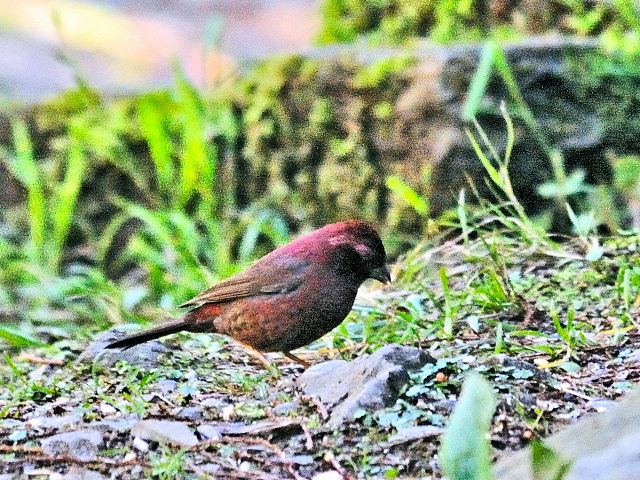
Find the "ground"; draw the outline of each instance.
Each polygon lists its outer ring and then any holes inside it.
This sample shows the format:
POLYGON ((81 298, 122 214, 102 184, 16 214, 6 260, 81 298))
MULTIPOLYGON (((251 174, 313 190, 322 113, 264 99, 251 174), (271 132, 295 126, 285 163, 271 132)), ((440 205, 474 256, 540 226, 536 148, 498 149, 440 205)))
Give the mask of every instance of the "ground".
POLYGON ((314 398, 305 398, 294 382, 303 368, 275 354, 268 356, 277 367, 268 369, 236 345, 219 336, 182 334, 167 338, 157 360, 138 366, 121 363, 107 369, 96 363, 76 364, 77 357, 88 345, 71 333, 47 332, 52 347, 24 351, 10 350, 0 367, 0 480, 28 473, 29 478, 87 477, 87 469, 115 478, 311 478, 326 471, 325 478, 440 478, 437 454, 440 428, 414 429, 415 425, 443 427, 457 400, 464 374, 476 369, 488 379, 497 393, 498 405, 492 424, 491 442, 496 456, 545 436, 585 416, 607 409, 639 379, 638 357, 640 338, 635 322, 640 306, 640 237, 628 235, 598 241, 578 239, 563 243, 526 241, 516 235, 485 233, 474 239, 456 238, 434 247, 419 247, 394 266, 396 280, 390 287, 364 286, 351 315, 341 327, 298 355, 314 363, 341 357, 350 359, 392 342, 420 346, 436 359, 415 373, 394 406, 375 412, 358 412, 355 419, 334 430, 327 426, 327 409, 314 398), (172 420, 175 424, 136 423, 140 420, 172 420), (66 431, 75 431, 72 436, 52 437, 66 431))

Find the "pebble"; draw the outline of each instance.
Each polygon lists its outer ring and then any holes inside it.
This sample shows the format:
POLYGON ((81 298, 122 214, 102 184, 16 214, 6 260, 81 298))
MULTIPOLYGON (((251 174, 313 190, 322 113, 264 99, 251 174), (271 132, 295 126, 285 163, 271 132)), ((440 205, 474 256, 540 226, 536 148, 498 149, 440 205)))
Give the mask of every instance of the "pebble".
POLYGON ((338 472, 334 470, 332 471, 328 471, 320 473, 317 474, 312 477, 312 480, 344 480, 344 477, 338 472))
POLYGON ((98 449, 103 443, 103 435, 99 432, 95 430, 79 430, 59 434, 48 437, 41 440, 40 445, 44 452, 51 456, 56 457, 65 455, 81 461, 91 461, 97 458, 98 449))
POLYGON ((148 442, 145 441, 138 437, 135 437, 133 441, 133 447, 138 450, 144 453, 148 451, 149 450, 149 446, 148 442))
POLYGON ((166 420, 141 420, 131 430, 132 435, 137 436, 144 440, 149 440, 163 443, 174 444, 183 447, 192 447, 198 443, 198 439, 186 423, 166 420))
POLYGON ((112 415, 116 414, 118 410, 113 406, 112 405, 105 402, 104 402, 100 404, 100 411, 104 416, 112 415))

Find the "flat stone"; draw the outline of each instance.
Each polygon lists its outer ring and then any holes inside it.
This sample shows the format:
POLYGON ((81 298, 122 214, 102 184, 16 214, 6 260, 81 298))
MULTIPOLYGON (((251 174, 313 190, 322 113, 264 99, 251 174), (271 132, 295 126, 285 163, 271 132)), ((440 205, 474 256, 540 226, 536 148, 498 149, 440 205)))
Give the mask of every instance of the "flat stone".
POLYGON ((312 477, 312 480, 343 480, 344 478, 340 473, 334 470, 332 471, 328 471, 322 472, 317 474, 312 477))
POLYGON ((88 469, 83 468, 76 466, 72 466, 67 472, 64 476, 64 480, 106 480, 107 478, 98 472, 88 469))
POLYGON ((277 405, 272 409, 272 414, 279 416, 284 416, 288 415, 293 412, 296 412, 300 407, 299 402, 287 402, 281 403, 277 405))
POLYGON ((164 379, 157 382, 157 387, 158 389, 163 395, 174 392, 177 388, 178 383, 174 380, 168 379, 164 379))
POLYGON ((178 412, 177 416, 182 419, 187 420, 200 420, 204 418, 203 410, 199 407, 184 407, 178 412))
POLYGON ((286 463, 304 466, 307 465, 313 465, 314 461, 313 457, 309 455, 295 455, 281 459, 277 458, 273 460, 278 463, 286 463))
POLYGON ((103 443, 103 437, 101 433, 95 430, 77 430, 79 431, 66 432, 42 439, 40 445, 44 452, 52 456, 67 456, 82 461, 88 461, 97 459, 98 449, 103 443))
POLYGON ((155 441, 160 443, 177 445, 183 447, 192 447, 198 443, 198 439, 186 423, 176 421, 162 420, 141 420, 131 429, 131 434, 145 440, 155 441))
POLYGON ((31 428, 44 429, 58 429, 67 428, 81 423, 81 418, 75 415, 66 415, 60 416, 45 417, 41 416, 32 418, 26 421, 26 425, 31 428))
POLYGON ((223 437, 220 429, 213 425, 209 425, 205 424, 206 425, 199 425, 197 428, 197 432, 201 434, 205 438, 208 440, 219 440, 223 437))
POLYGON ((160 360, 160 356, 169 351, 163 344, 156 340, 152 340, 126 349, 105 349, 107 345, 126 336, 130 331, 122 326, 118 326, 106 331, 99 335, 96 339, 77 359, 77 363, 90 363, 95 361, 100 365, 106 367, 114 366, 117 362, 122 361, 147 369, 155 368, 161 364, 160 360))
POLYGON ((138 421, 137 415, 132 415, 128 417, 116 418, 111 418, 93 422, 88 425, 91 428, 106 431, 123 431, 130 430, 138 421))
MULTIPOLYGON (((565 480, 630 480, 640 478, 640 388, 636 388, 627 394, 625 398, 616 407, 599 414, 594 414, 566 428, 544 440, 544 444, 555 451, 559 456, 572 464, 565 480)), ((496 480, 510 480, 516 478, 520 480, 533 480, 530 448, 526 448, 512 454, 507 455, 496 462, 494 469, 496 480)))
POLYGON ((409 382, 409 372, 417 370, 433 359, 424 351, 418 348, 391 344, 383 347, 370 355, 364 355, 350 362, 339 360, 325 362, 312 366, 301 375, 297 381, 298 385, 306 395, 315 397, 331 411, 329 426, 339 427, 343 422, 353 419, 353 415, 357 409, 362 408, 371 412, 393 405, 397 399, 400 391, 409 382))
POLYGON ((387 446, 392 446, 424 438, 429 438, 436 437, 443 433, 444 428, 432 425, 426 425, 422 426, 415 426, 402 429, 388 439, 387 446))

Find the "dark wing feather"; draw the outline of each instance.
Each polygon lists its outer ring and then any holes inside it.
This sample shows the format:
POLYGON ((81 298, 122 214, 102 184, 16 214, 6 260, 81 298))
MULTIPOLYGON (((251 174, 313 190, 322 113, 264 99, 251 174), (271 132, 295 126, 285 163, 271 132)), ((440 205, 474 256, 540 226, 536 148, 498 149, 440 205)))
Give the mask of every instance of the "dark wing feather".
POLYGON ((267 261, 263 258, 248 268, 216 284, 204 292, 181 305, 180 308, 196 308, 206 304, 231 301, 236 299, 258 295, 285 293, 295 290, 302 282, 310 262, 291 257, 280 257, 275 261, 267 261))

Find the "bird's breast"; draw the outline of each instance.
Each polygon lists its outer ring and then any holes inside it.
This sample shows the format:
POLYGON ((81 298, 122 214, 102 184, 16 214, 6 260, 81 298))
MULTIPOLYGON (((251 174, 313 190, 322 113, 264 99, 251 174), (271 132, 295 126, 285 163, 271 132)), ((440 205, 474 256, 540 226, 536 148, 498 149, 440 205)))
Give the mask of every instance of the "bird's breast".
POLYGON ((228 335, 241 342, 263 351, 288 351, 308 344, 324 335, 339 324, 347 315, 351 309, 357 292, 357 286, 346 285, 333 279, 313 278, 304 282, 296 290, 281 294, 263 295, 236 300, 226 305, 222 312, 215 320, 215 331, 228 335))

